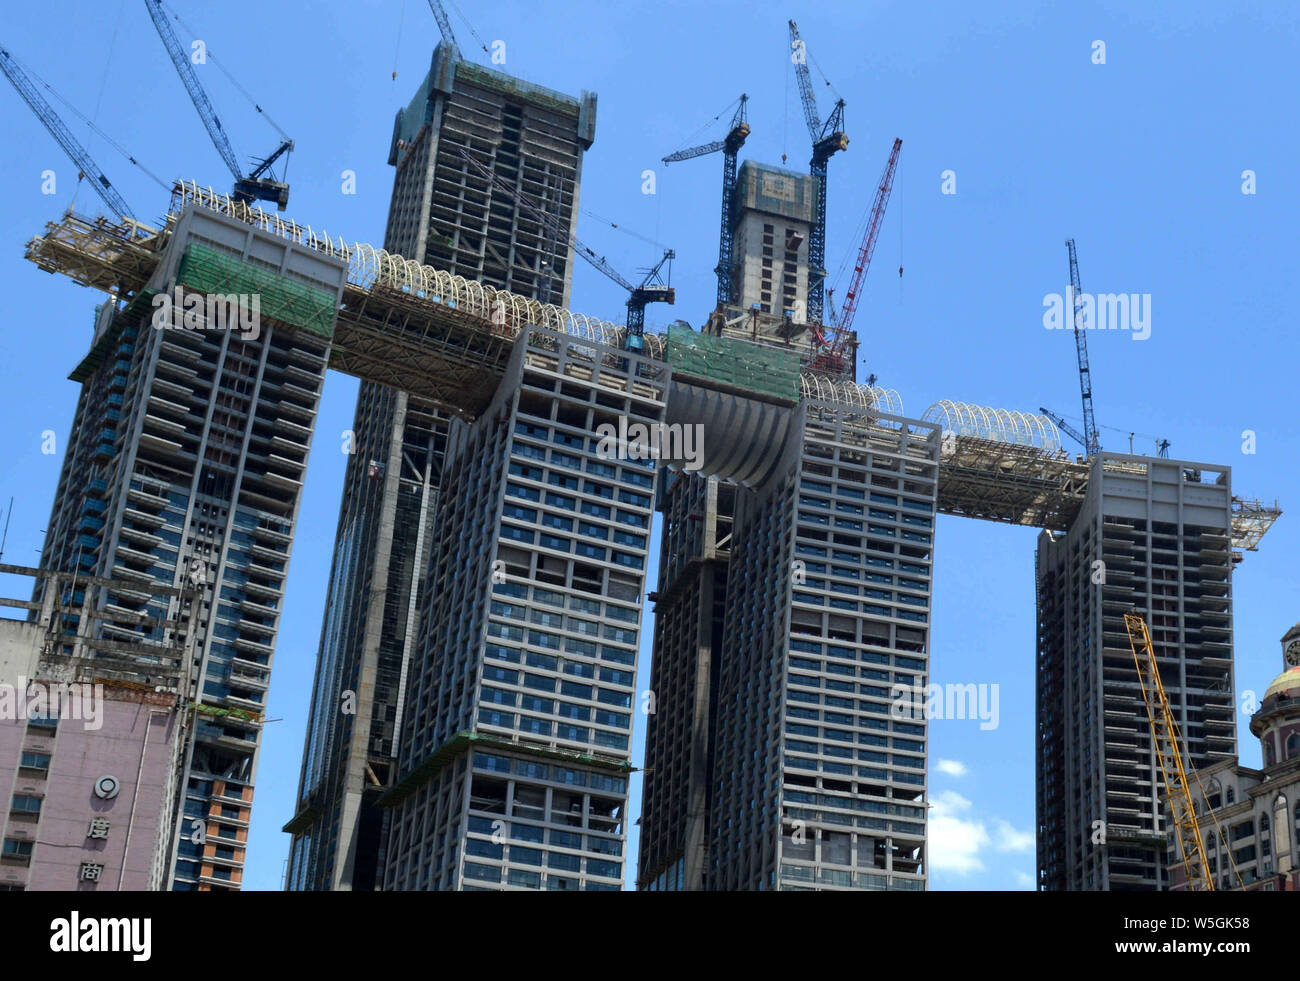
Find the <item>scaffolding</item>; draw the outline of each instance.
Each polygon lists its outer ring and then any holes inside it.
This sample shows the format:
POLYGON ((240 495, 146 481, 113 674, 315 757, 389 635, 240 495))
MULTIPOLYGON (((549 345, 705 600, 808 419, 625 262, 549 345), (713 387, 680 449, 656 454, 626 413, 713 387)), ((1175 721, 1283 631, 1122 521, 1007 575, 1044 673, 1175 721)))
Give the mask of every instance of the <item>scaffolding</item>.
MULTIPOLYGON (((348 280, 334 329, 329 367, 425 398, 470 419, 489 406, 519 332, 530 324, 619 350, 626 328, 470 280, 362 243, 350 245, 193 183, 177 182, 164 226, 159 230, 128 220, 90 219, 70 212, 27 245, 26 257, 40 267, 128 301, 144 290, 163 256, 181 211, 190 206, 206 209, 347 262, 348 280)), ((941 401, 924 416, 945 426, 939 473, 938 510, 943 513, 1060 531, 1067 529, 1081 507, 1088 485, 1089 466, 1061 451, 1057 429, 1045 417, 941 401)), ((815 372, 801 372, 798 352, 738 338, 696 333, 684 324, 669 326, 668 336, 645 334, 644 358, 669 363, 677 373, 694 378, 706 388, 793 405, 803 396, 847 401, 887 415, 902 413, 896 393, 827 379, 815 372)), ((1277 506, 1233 498, 1232 546, 1253 552, 1281 511, 1277 506)), ((1106 460, 1106 468, 1141 467, 1140 460, 1106 460)))
POLYGON ((298 282, 193 242, 187 246, 177 273, 179 283, 206 294, 246 297, 258 295, 260 314, 287 325, 294 326, 327 339, 332 338, 336 311, 335 296, 327 291, 298 282))
POLYGON ((710 382, 717 383, 745 392, 759 392, 790 402, 798 401, 801 391, 799 360, 797 353, 779 351, 759 346, 740 340, 697 333, 685 325, 669 325, 666 345, 667 359, 674 372, 710 382))

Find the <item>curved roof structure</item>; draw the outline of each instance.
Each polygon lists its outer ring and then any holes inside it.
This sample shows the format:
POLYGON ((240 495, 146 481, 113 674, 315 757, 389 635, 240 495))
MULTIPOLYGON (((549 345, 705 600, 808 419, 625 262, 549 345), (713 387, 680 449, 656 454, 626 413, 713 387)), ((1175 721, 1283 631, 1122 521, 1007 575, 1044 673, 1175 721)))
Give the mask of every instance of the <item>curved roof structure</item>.
POLYGON ((837 380, 816 373, 804 372, 801 376, 802 397, 835 402, 894 415, 902 415, 904 410, 901 397, 897 391, 873 386, 861 386, 849 381, 837 380))
POLYGON ((928 408, 921 418, 925 421, 940 423, 944 431, 993 441, 1017 444, 1054 452, 1061 449, 1060 435, 1054 423, 1044 415, 1026 413, 1015 410, 999 409, 942 399, 928 408))

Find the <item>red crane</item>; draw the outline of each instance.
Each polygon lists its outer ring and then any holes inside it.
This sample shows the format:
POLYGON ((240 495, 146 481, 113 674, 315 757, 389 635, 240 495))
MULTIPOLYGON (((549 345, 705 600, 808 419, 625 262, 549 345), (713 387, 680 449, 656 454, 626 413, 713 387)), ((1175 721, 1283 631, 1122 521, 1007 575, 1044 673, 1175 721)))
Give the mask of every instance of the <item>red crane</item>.
POLYGON ((843 359, 849 338, 853 336, 851 328, 863 279, 870 264, 890 194, 901 148, 901 139, 896 139, 878 186, 870 217, 858 255, 852 278, 838 319, 836 336, 828 352, 830 358, 843 359))

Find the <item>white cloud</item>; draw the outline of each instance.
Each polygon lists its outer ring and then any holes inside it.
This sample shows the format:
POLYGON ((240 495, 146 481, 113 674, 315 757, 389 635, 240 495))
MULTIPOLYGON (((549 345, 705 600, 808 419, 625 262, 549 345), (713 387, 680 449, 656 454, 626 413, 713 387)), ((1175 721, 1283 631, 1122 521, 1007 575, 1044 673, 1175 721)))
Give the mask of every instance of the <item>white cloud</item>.
POLYGON ((1018 831, 1010 824, 1003 820, 998 820, 997 827, 996 849, 1001 852, 1023 852, 1033 850, 1035 843, 1035 837, 1032 831, 1018 831))
MULTIPOLYGON (((1017 853, 1032 852, 1035 844, 1033 831, 1019 831, 1007 821, 998 818, 990 822, 975 816, 971 800, 954 791, 946 790, 932 796, 929 821, 929 857, 932 868, 963 876, 986 871, 983 856, 989 851, 1017 853)), ((1018 888, 1034 888, 1034 879, 1023 872, 1015 871, 1013 875, 1018 888)), ((965 773, 965 767, 957 762, 957 766, 965 773)))
POLYGON ((929 824, 929 857, 932 868, 951 871, 961 875, 985 870, 978 854, 980 850, 990 844, 991 840, 983 822, 962 817, 971 807, 971 801, 953 791, 944 791, 932 797, 929 824))
POLYGON ((965 776, 968 771, 966 766, 962 762, 955 760, 941 759, 937 761, 936 767, 940 772, 950 776, 958 777, 965 776))

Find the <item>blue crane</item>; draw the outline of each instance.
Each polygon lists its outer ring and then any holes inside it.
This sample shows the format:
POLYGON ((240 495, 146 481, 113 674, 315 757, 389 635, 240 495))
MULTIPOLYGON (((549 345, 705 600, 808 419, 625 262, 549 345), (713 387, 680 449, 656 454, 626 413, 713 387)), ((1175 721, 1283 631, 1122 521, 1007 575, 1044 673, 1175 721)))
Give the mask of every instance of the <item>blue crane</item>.
POLYGON ((796 22, 788 21, 791 48, 805 119, 812 141, 810 172, 814 181, 815 208, 808 249, 807 323, 821 324, 824 304, 827 197, 827 164, 833 154, 847 149, 849 140, 843 129, 845 103, 842 98, 838 100, 824 125, 820 119, 807 63, 806 47, 799 34, 796 22))
POLYGON ((28 75, 7 50, 0 48, 0 67, 18 92, 78 168, 82 174, 90 179, 90 185, 116 215, 134 220, 135 216, 124 200, 88 153, 72 135, 58 115, 40 93, 28 75))
POLYGON ((1069 259, 1070 282, 1072 293, 1071 313, 1076 347, 1083 413, 1084 430, 1081 441, 1089 458, 1100 452, 1099 437, 1094 415, 1091 377, 1087 351, 1084 302, 1079 275, 1075 242, 1072 238, 1066 241, 1069 259))
POLYGON ((718 280, 717 301, 719 305, 736 302, 735 289, 732 280, 732 264, 735 186, 737 178, 737 155, 751 131, 746 118, 747 94, 742 94, 727 135, 723 139, 675 152, 661 158, 664 165, 722 151, 724 156, 719 257, 715 272, 718 280))
POLYGON ((288 204, 289 186, 286 182, 275 180, 270 168, 284 155, 294 149, 294 142, 281 132, 282 141, 270 155, 256 162, 248 174, 244 174, 238 157, 223 126, 194 69, 189 56, 166 17, 167 10, 161 0, 145 0, 146 7, 161 39, 210 137, 235 179, 232 198, 248 203, 257 200, 274 202, 279 210, 284 210, 288 204))

